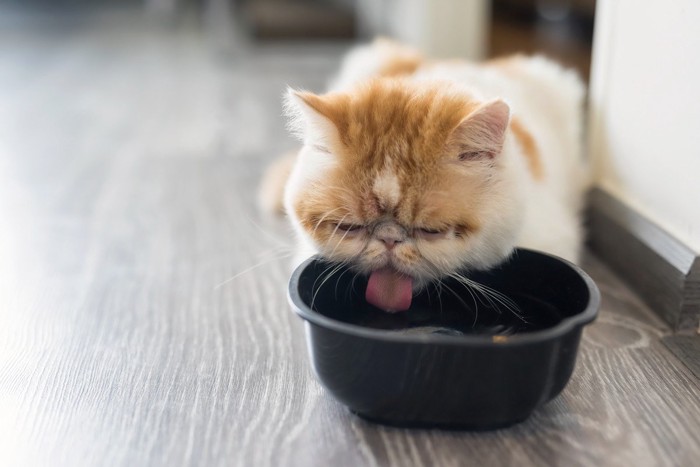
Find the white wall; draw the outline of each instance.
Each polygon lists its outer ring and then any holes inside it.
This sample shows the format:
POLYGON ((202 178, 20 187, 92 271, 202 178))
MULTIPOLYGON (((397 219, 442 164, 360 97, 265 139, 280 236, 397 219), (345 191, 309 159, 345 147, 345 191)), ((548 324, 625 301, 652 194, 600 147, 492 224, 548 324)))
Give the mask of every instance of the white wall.
POLYGON ((361 33, 371 36, 378 34, 388 35, 419 48, 430 57, 439 58, 465 58, 475 60, 486 58, 490 20, 490 0, 357 0, 357 11, 361 33))
POLYGON ((700 25, 700 0, 647 1, 633 0, 598 0, 591 88, 590 152, 595 162, 597 180, 601 187, 650 219, 700 253, 700 25))

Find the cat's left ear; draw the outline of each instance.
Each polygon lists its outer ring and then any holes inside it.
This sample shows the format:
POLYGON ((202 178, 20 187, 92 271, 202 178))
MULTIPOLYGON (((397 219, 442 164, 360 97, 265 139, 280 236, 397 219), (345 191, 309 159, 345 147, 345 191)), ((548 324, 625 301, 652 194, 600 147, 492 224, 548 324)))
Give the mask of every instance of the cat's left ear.
POLYGON ((324 145, 331 144, 338 136, 338 127, 340 116, 338 111, 337 96, 327 95, 320 96, 309 92, 293 90, 289 88, 285 98, 285 112, 289 120, 289 127, 292 133, 306 144, 317 144, 324 145))
POLYGON ((452 132, 451 144, 458 153, 460 160, 470 160, 490 158, 494 158, 501 152, 510 118, 510 108, 505 102, 499 99, 483 104, 462 120, 452 132))

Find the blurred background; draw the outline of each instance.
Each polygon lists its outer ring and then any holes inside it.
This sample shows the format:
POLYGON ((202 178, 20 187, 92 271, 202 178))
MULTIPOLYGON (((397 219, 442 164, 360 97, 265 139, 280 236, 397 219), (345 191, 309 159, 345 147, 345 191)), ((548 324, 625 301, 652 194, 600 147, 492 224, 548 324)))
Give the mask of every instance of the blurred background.
MULTIPOLYGON (((589 76, 595 0, 61 0, 0 0, 0 94, 5 112, 0 127, 5 147, 28 156, 46 157, 39 146, 46 144, 70 158, 81 152, 72 143, 103 145, 106 152, 119 127, 122 142, 132 137, 132 145, 151 156, 161 153, 238 154, 258 153, 267 159, 295 144, 286 135, 280 113, 281 94, 287 85, 322 91, 345 51, 354 44, 383 34, 416 46, 432 57, 456 57, 476 60, 518 52, 543 53, 577 69, 586 82, 589 76), (14 130, 31 128, 35 139, 14 130)), ((42 163, 49 167, 61 158, 57 154, 42 163)))
POLYGON ((325 0, 251 0, 244 3, 244 18, 255 38, 262 39, 291 39, 318 38, 367 40, 377 35, 390 36, 419 47, 431 56, 481 59, 515 53, 543 53, 579 70, 582 76, 587 79, 589 72, 595 5, 595 0, 426 0, 325 0))
POLYGON ((596 0, 292 0, 2 0, 3 27, 25 27, 34 22, 85 26, 102 20, 108 15, 126 28, 139 21, 151 20, 150 28, 187 26, 211 36, 219 51, 230 51, 252 44, 258 45, 289 42, 346 43, 369 40, 378 35, 390 36, 421 48, 431 56, 479 59, 519 52, 546 54, 578 69, 584 78, 588 77, 595 7, 596 0))

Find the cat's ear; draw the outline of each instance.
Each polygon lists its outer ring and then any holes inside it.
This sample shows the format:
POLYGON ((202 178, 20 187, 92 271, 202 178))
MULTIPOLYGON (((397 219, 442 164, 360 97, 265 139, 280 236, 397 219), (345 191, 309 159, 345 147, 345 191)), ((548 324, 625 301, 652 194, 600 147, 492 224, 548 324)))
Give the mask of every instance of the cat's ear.
POLYGON ((332 144, 339 136, 338 132, 339 114, 336 101, 333 97, 316 95, 310 92, 298 91, 288 88, 285 99, 285 113, 288 118, 288 125, 290 130, 295 136, 306 144, 312 144, 325 147, 332 144))
POLYGON ((510 108, 503 100, 494 100, 480 106, 460 122, 452 132, 450 144, 461 160, 478 160, 496 157, 501 152, 510 118, 510 108))

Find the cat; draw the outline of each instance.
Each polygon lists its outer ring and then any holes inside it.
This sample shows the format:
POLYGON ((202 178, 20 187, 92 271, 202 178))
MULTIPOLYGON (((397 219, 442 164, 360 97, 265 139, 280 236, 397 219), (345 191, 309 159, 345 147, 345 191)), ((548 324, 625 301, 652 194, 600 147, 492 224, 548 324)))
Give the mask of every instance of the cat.
POLYGON ((300 151, 273 164, 264 178, 260 200, 266 211, 285 210, 299 236, 298 262, 316 252, 330 261, 343 262, 369 277, 365 296, 368 302, 388 312, 406 311, 415 293, 430 282, 464 270, 480 270, 493 267, 509 257, 517 245, 543 251, 577 262, 583 236, 580 215, 583 196, 588 184, 588 168, 582 157, 582 134, 584 86, 576 74, 543 57, 514 56, 478 64, 464 61, 432 61, 424 59, 417 51, 384 38, 351 51, 343 61, 340 72, 328 93, 322 95, 288 89, 285 105, 292 132, 304 143, 300 151))

